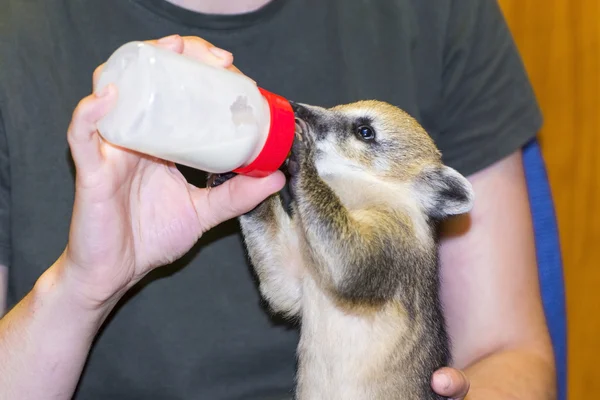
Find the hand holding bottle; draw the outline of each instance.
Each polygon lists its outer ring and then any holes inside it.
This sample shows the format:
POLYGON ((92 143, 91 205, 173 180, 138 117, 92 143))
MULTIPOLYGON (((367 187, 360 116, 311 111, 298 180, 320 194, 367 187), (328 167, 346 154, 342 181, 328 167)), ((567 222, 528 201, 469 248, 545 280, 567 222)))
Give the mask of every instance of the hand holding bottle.
MULTIPOLYGON (((169 263, 185 254, 205 231, 224 221, 248 211, 269 195, 281 189, 285 179, 279 171, 262 179, 239 176, 210 191, 190 185, 172 163, 111 145, 98 134, 96 124, 114 105, 118 95, 116 88, 110 84, 101 91, 82 100, 75 110, 68 132, 68 140, 76 168, 76 193, 68 245, 60 263, 65 278, 77 290, 78 298, 91 307, 112 303, 150 271, 155 268, 169 263)), ((152 43, 199 60, 239 72, 232 66, 232 55, 198 38, 183 38, 175 36, 152 43)), ((102 66, 93 74, 96 81, 102 66)))

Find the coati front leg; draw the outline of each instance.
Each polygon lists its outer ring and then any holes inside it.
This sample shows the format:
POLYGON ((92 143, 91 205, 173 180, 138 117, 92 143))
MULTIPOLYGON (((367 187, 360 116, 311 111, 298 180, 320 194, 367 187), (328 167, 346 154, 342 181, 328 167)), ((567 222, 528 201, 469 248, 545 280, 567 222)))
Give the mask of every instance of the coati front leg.
MULTIPOLYGON (((299 315, 301 304, 301 286, 300 282, 302 271, 301 267, 302 263, 298 249, 298 242, 292 219, 285 211, 279 194, 274 194, 265 200, 251 211, 239 217, 240 224, 250 259, 259 279, 259 286, 261 293, 273 311, 289 317, 293 317, 299 315)), ((234 176, 234 174, 210 175, 208 180, 211 187, 218 186, 234 176)))
POLYGON ((300 312, 302 291, 301 290, 302 259, 298 247, 298 241, 292 220, 284 210, 280 197, 277 193, 267 199, 255 209, 239 218, 249 255, 259 279, 261 293, 275 312, 281 313, 289 317, 297 316, 300 312))

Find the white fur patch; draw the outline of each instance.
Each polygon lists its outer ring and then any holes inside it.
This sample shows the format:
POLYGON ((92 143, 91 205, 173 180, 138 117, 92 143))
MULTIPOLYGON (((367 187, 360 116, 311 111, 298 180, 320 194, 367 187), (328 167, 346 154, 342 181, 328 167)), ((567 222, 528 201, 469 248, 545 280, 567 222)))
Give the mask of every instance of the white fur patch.
POLYGON ((368 175, 360 164, 341 155, 337 150, 337 145, 332 141, 336 139, 329 137, 316 143, 316 147, 320 152, 315 161, 315 165, 320 176, 324 178, 330 176, 335 175, 342 178, 356 175, 357 174, 366 176, 368 175))
POLYGON ((374 393, 368 392, 373 385, 372 379, 377 378, 381 368, 396 347, 397 341, 406 338, 407 326, 403 318, 390 318, 389 314, 375 315, 369 317, 351 314, 337 307, 308 275, 303 284, 304 295, 303 299, 302 332, 300 345, 301 365, 299 372, 299 399, 343 399, 354 400, 371 398, 374 393))

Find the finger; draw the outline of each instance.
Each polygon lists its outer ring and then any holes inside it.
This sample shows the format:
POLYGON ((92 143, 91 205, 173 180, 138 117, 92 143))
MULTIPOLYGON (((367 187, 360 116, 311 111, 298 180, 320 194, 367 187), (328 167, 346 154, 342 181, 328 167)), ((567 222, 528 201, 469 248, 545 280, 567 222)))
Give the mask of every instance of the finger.
POLYGON ((109 85, 99 93, 90 95, 80 101, 74 111, 67 133, 67 137, 73 159, 78 170, 87 169, 94 169, 98 167, 102 160, 102 154, 100 146, 100 139, 97 133, 96 123, 101 117, 107 113, 114 102, 116 98, 116 90, 113 85, 109 85))
POLYGON ((463 399, 467 394, 470 387, 470 383, 466 375, 462 371, 451 368, 441 368, 434 373, 431 385, 434 391, 439 395, 458 400, 463 399))
POLYGON ((195 59, 211 65, 222 67, 234 72, 244 75, 233 63, 234 58, 231 52, 228 51, 215 46, 211 43, 198 37, 192 36, 183 37, 184 45, 183 54, 195 59))
POLYGON ((159 47, 173 51, 177 53, 182 53, 184 49, 184 42, 183 38, 178 34, 168 36, 155 40, 149 40, 145 42, 155 45, 159 47))
POLYGON ((233 54, 226 50, 218 47, 206 40, 195 36, 190 36, 182 37, 178 35, 173 35, 168 37, 162 38, 157 41, 148 41, 151 43, 155 43, 159 45, 167 45, 172 50, 198 60, 212 65, 224 67, 235 72, 241 73, 241 71, 233 65, 233 54))
POLYGON ((226 68, 230 68, 233 63, 233 56, 231 52, 217 47, 211 43, 201 38, 193 36, 187 36, 183 38, 184 47, 183 50, 183 54, 201 62, 211 65, 226 68))
MULTIPOLYGON (((158 39, 144 41, 146 42, 178 53, 182 53, 184 47, 184 43, 182 37, 178 35, 173 35, 165 37, 158 39)), ((104 62, 94 70, 93 75, 93 88, 95 89, 100 76, 105 64, 104 62)))
POLYGON ((192 189, 192 197, 201 225, 202 232, 205 232, 215 226, 225 221, 239 216, 251 210, 270 195, 282 189, 285 183, 285 178, 281 171, 276 171, 275 173, 263 178, 255 178, 239 175, 231 179, 219 186, 209 190, 197 188, 192 189))

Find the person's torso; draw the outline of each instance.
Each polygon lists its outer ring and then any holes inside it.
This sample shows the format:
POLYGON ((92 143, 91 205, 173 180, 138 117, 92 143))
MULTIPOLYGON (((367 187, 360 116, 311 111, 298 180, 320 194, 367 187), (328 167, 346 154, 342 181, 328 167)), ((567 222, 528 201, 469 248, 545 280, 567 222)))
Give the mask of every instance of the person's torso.
MULTIPOLYGON (((12 247, 9 284, 9 304, 14 304, 29 291, 41 272, 54 262, 66 245, 72 207, 74 175, 65 134, 76 102, 91 92, 92 72, 119 46, 127 41, 151 39, 176 33, 202 37, 234 53, 236 66, 266 89, 298 102, 327 106, 363 99, 380 99, 402 107, 421 121, 435 138, 436 114, 439 110, 443 36, 446 13, 443 5, 427 5, 421 0, 372 1, 356 0, 276 0, 257 12, 243 17, 213 17, 194 14, 156 0, 3 0, 1 8, 11 7, 7 17, 0 17, 0 104, 10 158, 12 247)), ((124 299, 100 332, 81 380, 76 399, 242 399, 246 400, 290 397, 293 389, 298 334, 296 328, 269 315, 263 306, 234 220, 208 232, 191 252, 176 263, 153 272, 124 299)), ((184 170, 191 183, 203 184, 203 172, 184 170)))

